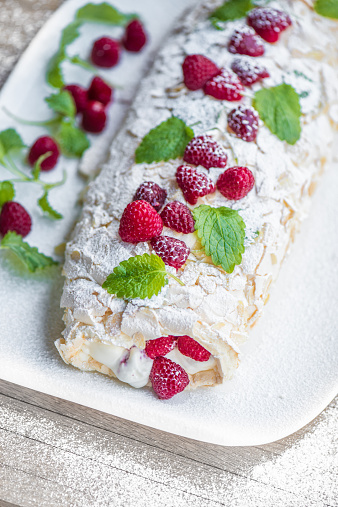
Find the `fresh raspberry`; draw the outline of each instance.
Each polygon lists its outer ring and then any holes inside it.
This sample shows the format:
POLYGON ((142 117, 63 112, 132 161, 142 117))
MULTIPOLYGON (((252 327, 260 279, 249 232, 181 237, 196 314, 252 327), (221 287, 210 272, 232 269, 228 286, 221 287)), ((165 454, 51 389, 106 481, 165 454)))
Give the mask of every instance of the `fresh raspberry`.
POLYGON ((9 201, 5 202, 1 210, 0 217, 0 234, 5 235, 9 231, 13 231, 20 235, 24 237, 30 232, 32 223, 30 215, 28 213, 22 205, 13 201, 9 201))
POLYGON ((150 374, 149 379, 151 381, 153 389, 160 399, 170 399, 175 395, 183 391, 189 383, 189 378, 187 373, 181 366, 167 358, 163 357, 157 357, 154 361, 150 374))
POLYGON ((101 102, 105 107, 112 100, 113 96, 113 91, 111 87, 99 76, 95 76, 92 80, 90 85, 88 89, 88 99, 92 101, 96 101, 101 102))
POLYGON ((100 102, 96 101, 88 101, 86 108, 83 112, 82 125, 83 129, 89 132, 94 133, 99 133, 103 131, 105 127, 106 123, 107 117, 105 110, 105 106, 100 102))
POLYGON ((122 40, 123 45, 127 51, 135 52, 139 52, 143 48, 147 41, 147 35, 142 24, 139 20, 135 19, 130 22, 126 27, 124 36, 122 40))
POLYGON ((30 149, 28 156, 28 161, 31 166, 35 166, 34 165, 40 157, 48 152, 51 152, 51 155, 46 158, 41 164, 41 171, 49 171, 54 168, 57 163, 60 153, 59 148, 54 139, 48 136, 42 136, 36 140, 30 149))
POLYGON ((235 166, 228 169, 223 173, 219 177, 217 183, 217 189, 221 192, 223 196, 230 200, 239 200, 245 197, 249 192, 253 188, 255 181, 254 177, 251 171, 246 167, 241 167, 235 166))
POLYGON ((278 40, 280 33, 290 26, 292 22, 288 14, 285 12, 272 8, 255 8, 249 13, 247 21, 249 25, 266 41, 270 43, 274 43, 278 40))
POLYGON ((123 241, 131 243, 135 243, 147 241, 156 236, 161 234, 163 227, 163 223, 161 218, 151 205, 147 202, 143 200, 137 200, 139 201, 134 201, 128 204, 124 211, 120 222, 119 231, 120 236, 123 241))
POLYGON ((197 203, 198 198, 214 192, 215 192, 216 188, 212 180, 202 173, 197 172, 196 168, 186 165, 182 165, 177 168, 176 174, 176 178, 177 182, 183 193, 184 197, 186 201, 193 205, 197 203))
POLYGON ((174 336, 169 336, 165 337, 161 337, 156 339, 150 340, 146 342, 145 351, 148 357, 152 359, 159 357, 164 356, 174 349, 177 343, 177 338, 174 336))
POLYGON ((197 361, 203 362, 209 360, 211 354, 195 340, 188 336, 180 336, 177 343, 178 349, 182 354, 193 359, 197 361))
POLYGON ((244 57, 242 58, 237 58, 233 61, 231 65, 231 69, 235 72, 244 86, 250 86, 270 76, 270 75, 266 68, 255 61, 244 57))
POLYGON ((87 94, 87 90, 83 87, 79 85, 73 84, 69 85, 66 85, 63 89, 69 92, 72 96, 75 103, 76 109, 76 113, 78 114, 82 112, 86 107, 88 99, 87 94))
POLYGON ((161 257, 164 263, 177 269, 178 269, 184 265, 189 255, 190 250, 184 242, 184 241, 167 236, 159 236, 151 239, 151 245, 158 256, 161 257))
POLYGON ((190 210, 186 205, 177 201, 172 201, 165 206, 160 215, 163 221, 164 226, 168 227, 177 232, 181 232, 185 234, 192 233, 195 229, 194 224, 194 220, 190 210))
POLYGON ((221 73, 214 77, 210 80, 205 83, 204 88, 204 93, 213 97, 219 100, 238 101, 242 99, 242 93, 244 89, 237 75, 230 70, 222 69, 221 73))
POLYGON ((258 131, 258 120, 259 118, 258 113, 251 107, 239 106, 229 112, 228 117, 228 125, 232 131, 236 134, 236 136, 247 142, 255 141, 258 131))
POLYGON ((186 57, 182 65, 185 86, 190 90, 195 90, 203 88, 203 87, 207 81, 218 74, 219 74, 220 70, 211 60, 204 56, 199 54, 194 54, 186 56, 186 57))
POLYGON ((235 30, 232 35, 230 39, 228 44, 228 48, 229 52, 236 54, 240 54, 255 57, 261 56, 264 54, 265 50, 263 41, 261 39, 251 27, 244 25, 244 26, 235 30))
POLYGON ((224 168, 227 163, 227 155, 225 150, 222 145, 221 145, 210 136, 206 135, 202 135, 193 138, 186 147, 183 158, 184 161, 190 164, 196 165, 201 165, 208 169, 212 167, 224 168))
POLYGON ((97 66, 106 68, 110 68, 114 66, 118 63, 120 56, 120 44, 118 40, 112 39, 108 37, 102 37, 94 42, 91 54, 91 58, 93 63, 97 66))
POLYGON ((153 206, 153 207, 158 212, 162 207, 166 199, 167 195, 166 189, 161 188, 156 182, 148 181, 141 184, 138 188, 134 196, 133 201, 142 200, 146 201, 153 206))

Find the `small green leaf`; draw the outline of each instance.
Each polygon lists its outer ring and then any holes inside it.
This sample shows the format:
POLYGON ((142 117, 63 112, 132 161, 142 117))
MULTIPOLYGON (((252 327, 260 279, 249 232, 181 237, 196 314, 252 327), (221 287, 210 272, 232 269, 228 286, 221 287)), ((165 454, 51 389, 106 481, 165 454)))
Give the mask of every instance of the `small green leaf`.
POLYGON ((14 150, 18 150, 24 148, 25 146, 20 135, 13 128, 9 128, 0 132, 0 160, 3 161, 4 156, 10 152, 14 150))
POLYGON ((66 54, 64 49, 60 49, 50 60, 48 64, 46 76, 47 83, 51 85, 52 87, 57 88, 62 88, 65 84, 63 75, 61 67, 62 62, 66 59, 66 54))
POLYGON ((24 242, 21 236, 11 231, 6 234, 3 238, 0 244, 0 249, 8 249, 12 251, 24 264, 30 272, 34 272, 39 269, 43 269, 50 266, 59 264, 50 257, 46 256, 38 251, 37 247, 31 247, 28 243, 24 242))
POLYGON ((60 48, 64 48, 66 47, 76 40, 80 35, 79 28, 82 25, 81 21, 73 21, 73 22, 66 26, 62 31, 61 39, 60 44, 60 48))
POLYGON ((189 141, 194 137, 194 133, 192 129, 186 125, 184 121, 174 116, 160 124, 149 132, 144 138, 136 150, 135 155, 135 159, 137 163, 147 162, 146 163, 165 161, 183 156, 186 147, 189 141))
POLYGON ((59 220, 63 218, 63 215, 56 211, 50 204, 48 200, 48 192, 45 192, 42 197, 38 200, 38 204, 39 206, 46 215, 50 218, 54 220, 59 220))
POLYGON ((70 92, 64 90, 57 93, 51 95, 44 99, 50 108, 58 114, 71 118, 75 118, 76 108, 74 100, 70 92))
POLYGON ((314 10, 319 14, 325 17, 333 18, 334 19, 338 19, 338 0, 316 0, 315 4, 314 5, 314 10))
POLYGON ((32 175, 35 181, 37 181, 39 178, 41 170, 41 165, 43 161, 49 157, 52 153, 53 152, 49 151, 40 156, 34 165, 33 172, 32 170, 32 175))
POLYGON ((76 16, 75 16, 77 20, 109 24, 119 26, 123 26, 127 24, 129 20, 134 18, 138 16, 133 14, 127 15, 123 14, 111 5, 105 2, 99 4, 88 3, 77 11, 76 16))
POLYGON ((73 157, 81 157, 84 152, 90 145, 89 141, 84 132, 80 129, 75 126, 70 122, 63 120, 60 125, 60 129, 57 135, 57 140, 60 146, 63 153, 68 156, 73 157))
POLYGON ((284 140, 291 145, 295 144, 300 137, 301 133, 301 123, 300 125, 301 109, 298 94, 292 86, 285 83, 275 87, 262 89, 256 92, 253 101, 253 105, 258 112, 260 117, 273 134, 275 134, 279 139, 284 140))
POLYGON ((4 203, 8 202, 13 200, 15 196, 15 191, 13 183, 10 181, 1 181, 0 184, 0 207, 2 207, 4 203))
MULTIPOLYGON (((225 21, 238 19, 244 17, 254 6, 252 0, 228 0, 221 6, 214 11, 213 11, 209 18, 212 20, 213 24, 218 21, 225 21)), ((219 29, 217 25, 215 27, 219 29)))
POLYGON ((241 264, 244 251, 245 228, 245 224, 238 211, 225 207, 214 208, 207 205, 201 205, 193 210, 193 214, 195 221, 195 228, 204 248, 206 255, 211 256, 212 261, 216 266, 220 265, 227 273, 232 273, 235 266, 241 264))

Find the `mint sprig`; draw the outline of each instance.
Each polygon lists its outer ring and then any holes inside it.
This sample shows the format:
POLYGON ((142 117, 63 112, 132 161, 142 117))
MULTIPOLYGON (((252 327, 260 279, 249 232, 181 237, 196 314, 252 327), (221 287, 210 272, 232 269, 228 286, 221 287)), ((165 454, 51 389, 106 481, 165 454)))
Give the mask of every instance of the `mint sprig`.
POLYGON ((90 144, 86 134, 71 121, 64 118, 61 122, 59 130, 56 135, 56 138, 61 149, 64 155, 71 157, 81 157, 84 152, 89 148, 90 144))
POLYGON ((254 7, 254 3, 250 0, 228 0, 210 14, 210 18, 213 23, 222 22, 239 19, 246 16, 247 13, 254 7))
POLYGON ((62 116, 68 117, 74 119, 76 114, 76 108, 74 100, 72 96, 68 91, 65 90, 51 95, 45 98, 45 101, 52 110, 56 113, 62 116))
POLYGON ((12 182, 7 180, 5 181, 1 181, 0 184, 0 209, 6 202, 14 200, 15 195, 15 191, 14 186, 12 182))
POLYGON ((108 24, 116 26, 124 26, 132 19, 139 17, 135 14, 125 14, 119 11, 114 7, 110 4, 104 2, 100 4, 89 3, 79 9, 78 10, 75 16, 75 20, 108 24))
POLYGON ((326 17, 334 19, 338 19, 338 1, 336 0, 316 0, 315 4, 314 5, 314 9, 318 14, 323 16, 326 17))

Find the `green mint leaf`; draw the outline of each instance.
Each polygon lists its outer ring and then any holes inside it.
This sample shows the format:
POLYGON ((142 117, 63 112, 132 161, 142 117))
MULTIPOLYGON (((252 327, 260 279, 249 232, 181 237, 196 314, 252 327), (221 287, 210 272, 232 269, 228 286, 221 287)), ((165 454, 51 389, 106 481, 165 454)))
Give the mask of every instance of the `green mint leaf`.
POLYGON ((211 256, 212 261, 216 266, 220 265, 227 273, 232 273, 235 266, 241 264, 244 251, 245 228, 245 224, 238 211, 225 207, 214 208, 207 205, 201 205, 193 210, 193 214, 195 221, 195 228, 205 251, 206 255, 211 256))
POLYGON ((36 162, 33 169, 32 174, 33 177, 36 182, 39 178, 41 170, 41 165, 43 161, 49 157, 52 153, 53 152, 49 151, 40 156, 36 162))
POLYGON ((80 35, 79 28, 82 24, 81 21, 73 21, 73 22, 66 26, 62 31, 61 39, 60 44, 60 48, 64 48, 63 49, 69 45, 77 39, 80 35))
POLYGON ((10 128, 0 132, 0 161, 3 161, 4 156, 8 154, 8 153, 12 151, 21 149, 25 147, 25 145, 22 140, 22 139, 15 129, 10 128))
POLYGON ((292 86, 285 83, 275 87, 262 89, 256 92, 254 96, 253 105, 258 112, 260 117, 273 134, 275 134, 280 140, 284 140, 291 145, 295 144, 300 137, 301 133, 301 126, 300 122, 301 112, 299 96, 292 86))
POLYGON ((10 181, 1 181, 0 184, 0 209, 6 202, 14 200, 15 195, 15 191, 13 183, 10 181))
POLYGON ((74 119, 76 114, 76 108, 74 100, 69 91, 64 90, 57 93, 51 95, 45 99, 46 102, 51 109, 58 114, 74 119))
POLYGON ((137 298, 145 299, 150 298, 154 295, 158 295, 162 288, 168 283, 167 274, 163 260, 158 256, 154 254, 147 254, 138 255, 120 263, 108 277, 102 286, 105 289, 111 294, 116 294, 117 297, 128 299, 137 298))
POLYGON ((238 19, 246 16, 246 15, 254 6, 252 0, 228 0, 221 6, 211 13, 210 18, 212 22, 213 22, 214 26, 219 29, 218 25, 215 26, 214 22, 220 21, 224 22, 225 21, 238 19))
POLYGON ((144 162, 149 163, 163 161, 183 156, 186 147, 189 141, 194 137, 194 133, 192 129, 186 125, 184 121, 174 116, 160 124, 149 132, 144 138, 136 150, 135 155, 136 164, 144 162))
POLYGON ((60 146, 62 151, 66 156, 75 157, 81 157, 84 152, 90 145, 89 141, 84 132, 80 129, 75 126, 70 122, 63 120, 60 125, 60 129, 57 135, 57 140, 60 146))
POLYGON ((47 68, 46 79, 48 84, 55 88, 62 88, 65 84, 63 73, 61 67, 62 62, 66 59, 66 54, 64 49, 60 49, 50 60, 47 68))
POLYGON ((122 13, 115 8, 111 5, 105 2, 99 4, 88 3, 77 11, 76 16, 76 20, 102 23, 109 24, 117 26, 123 26, 127 24, 130 19, 137 17, 136 15, 126 15, 122 13))
POLYGON ((50 218, 54 220, 59 220, 63 218, 63 215, 56 211, 50 204, 48 200, 48 192, 45 192, 42 197, 38 200, 38 204, 42 211, 50 218))
POLYGON ((336 0, 316 0, 316 1, 314 5, 314 10, 319 14, 325 17, 333 18, 334 19, 338 19, 338 1, 336 0))
POLYGON ((50 257, 46 256, 38 251, 37 247, 31 247, 28 243, 24 242, 21 236, 11 231, 6 234, 3 238, 0 244, 0 249, 8 249, 12 251, 24 264, 30 272, 35 272, 36 270, 45 268, 54 265, 59 264, 50 257))

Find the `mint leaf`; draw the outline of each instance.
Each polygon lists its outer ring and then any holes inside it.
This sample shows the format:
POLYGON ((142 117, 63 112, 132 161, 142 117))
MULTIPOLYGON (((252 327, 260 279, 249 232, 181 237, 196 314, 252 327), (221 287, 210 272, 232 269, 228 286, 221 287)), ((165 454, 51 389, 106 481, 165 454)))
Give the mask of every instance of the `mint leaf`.
POLYGON ((39 206, 46 215, 50 218, 54 220, 59 220, 63 218, 63 215, 58 212, 54 209, 53 209, 48 200, 48 192, 45 192, 42 197, 38 200, 38 204, 39 206))
POLYGON ((314 5, 314 10, 319 14, 325 17, 333 18, 334 19, 338 19, 338 1, 336 0, 316 0, 316 1, 314 5))
POLYGON ((81 157, 84 152, 90 145, 89 141, 84 132, 80 129, 75 126, 70 122, 63 120, 60 126, 60 129, 57 135, 57 140, 60 146, 63 153, 68 156, 73 157, 81 157))
POLYGON ((280 140, 284 140, 289 144, 293 145, 300 138, 301 132, 301 126, 300 122, 301 112, 299 96, 292 86, 284 83, 278 86, 259 90, 255 93, 253 103, 254 108, 258 111, 260 117, 273 134, 275 134, 280 140))
POLYGON ((201 205, 193 210, 193 214, 195 221, 195 228, 204 248, 206 255, 211 256, 213 262, 216 266, 220 265, 227 273, 232 273, 234 269, 235 265, 239 265, 242 261, 242 253, 244 253, 245 224, 238 211, 225 207, 214 208, 207 205, 201 205))
MULTIPOLYGON (((214 23, 218 21, 225 21, 238 19, 246 16, 246 15, 254 6, 252 0, 228 0, 221 6, 211 13, 210 18, 214 25, 214 23)), ((215 27, 218 28, 217 24, 215 27)))
POLYGON ((66 47, 73 42, 80 36, 79 27, 83 24, 79 21, 73 21, 73 22, 66 26, 62 31, 61 39, 60 43, 60 47, 64 49, 66 47))
POLYGON ((149 132, 144 138, 136 150, 135 155, 136 163, 146 162, 147 163, 165 161, 183 156, 186 146, 190 140, 194 137, 194 133, 192 129, 186 125, 184 121, 174 116, 160 124, 149 132))
POLYGON ((22 140, 22 139, 15 129, 10 128, 0 132, 0 161, 3 161, 4 156, 10 152, 14 150, 21 149, 25 147, 25 145, 22 140))
POLYGON ((64 90, 57 93, 51 95, 45 99, 46 102, 51 109, 58 114, 74 119, 76 112, 76 108, 74 100, 69 91, 64 90))
POLYGON ((64 49, 60 49, 50 60, 47 68, 46 79, 48 84, 55 88, 62 88, 65 84, 63 75, 61 67, 62 62, 66 59, 66 54, 64 49))
POLYGON ((24 264, 30 272, 35 272, 36 270, 45 268, 54 265, 59 264, 51 258, 39 252, 36 247, 31 247, 28 243, 24 242, 21 236, 11 231, 6 234, 3 238, 0 244, 0 249, 8 249, 12 251, 24 264))
POLYGON ((75 16, 77 20, 110 24, 118 26, 123 26, 128 23, 129 20, 138 16, 132 15, 126 15, 122 13, 115 8, 111 5, 105 2, 98 4, 88 3, 83 7, 78 10, 75 16))
POLYGON ((0 209, 6 202, 14 200, 15 195, 15 191, 13 183, 10 181, 1 181, 0 184, 0 209))

